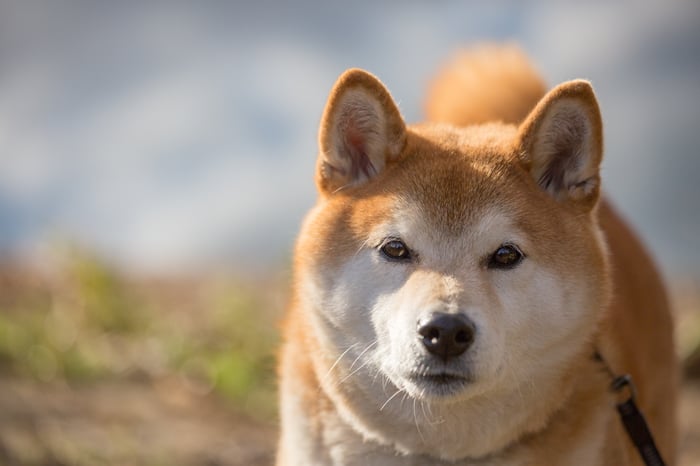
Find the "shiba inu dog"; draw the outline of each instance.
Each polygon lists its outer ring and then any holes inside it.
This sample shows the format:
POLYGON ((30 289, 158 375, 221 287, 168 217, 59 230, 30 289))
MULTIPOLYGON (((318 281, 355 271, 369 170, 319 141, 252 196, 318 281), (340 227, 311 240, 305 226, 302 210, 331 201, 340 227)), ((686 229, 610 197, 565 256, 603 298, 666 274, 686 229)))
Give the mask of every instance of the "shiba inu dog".
POLYGON ((670 316, 665 293, 654 266, 633 234, 601 197, 600 166, 604 148, 600 110, 590 83, 580 80, 566 82, 548 91, 521 53, 510 47, 486 47, 459 57, 442 71, 429 94, 428 123, 406 125, 386 87, 372 75, 356 68, 343 73, 331 91, 321 122, 316 177, 319 199, 303 224, 295 251, 293 299, 284 325, 284 342, 280 360, 281 428, 277 465, 642 465, 615 411, 616 395, 610 391, 610 372, 631 374, 638 390, 637 399, 668 465, 675 461, 676 368, 670 316))

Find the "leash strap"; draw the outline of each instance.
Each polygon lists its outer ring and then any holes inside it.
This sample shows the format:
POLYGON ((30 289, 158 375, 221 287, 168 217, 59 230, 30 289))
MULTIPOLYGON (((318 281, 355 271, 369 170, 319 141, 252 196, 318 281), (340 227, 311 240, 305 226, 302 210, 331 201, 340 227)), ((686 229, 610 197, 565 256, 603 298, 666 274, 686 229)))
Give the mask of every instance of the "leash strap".
POLYGON ((630 375, 625 374, 614 378, 611 385, 612 390, 618 393, 627 388, 629 392, 629 397, 624 401, 617 403, 617 409, 619 413, 623 424, 630 438, 636 447, 642 458, 647 466, 666 466, 656 446, 646 421, 635 402, 636 391, 630 375))

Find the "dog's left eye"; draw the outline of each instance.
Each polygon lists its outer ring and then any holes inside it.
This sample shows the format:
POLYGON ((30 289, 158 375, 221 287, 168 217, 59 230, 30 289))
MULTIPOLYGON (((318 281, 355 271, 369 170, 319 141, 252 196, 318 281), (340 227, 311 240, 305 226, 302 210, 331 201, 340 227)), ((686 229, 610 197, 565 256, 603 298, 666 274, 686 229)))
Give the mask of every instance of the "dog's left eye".
POLYGON ((411 258, 410 252, 406 245, 401 240, 397 239, 388 239, 380 248, 380 250, 383 255, 389 259, 396 260, 406 260, 411 258))
POLYGON ((488 265, 489 268, 498 269, 509 269, 518 265, 522 260, 524 256, 517 246, 510 244, 503 244, 494 252, 490 258, 488 265))

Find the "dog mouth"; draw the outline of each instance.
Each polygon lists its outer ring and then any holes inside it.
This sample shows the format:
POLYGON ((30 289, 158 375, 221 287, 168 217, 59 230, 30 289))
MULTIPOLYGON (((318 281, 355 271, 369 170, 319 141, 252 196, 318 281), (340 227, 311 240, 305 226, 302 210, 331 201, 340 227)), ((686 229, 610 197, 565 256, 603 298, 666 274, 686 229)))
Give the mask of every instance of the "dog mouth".
POLYGON ((408 376, 408 380, 421 391, 423 396, 445 397, 456 394, 464 389, 471 382, 471 378, 467 375, 463 374, 458 374, 441 371, 443 372, 417 373, 413 373, 408 376))

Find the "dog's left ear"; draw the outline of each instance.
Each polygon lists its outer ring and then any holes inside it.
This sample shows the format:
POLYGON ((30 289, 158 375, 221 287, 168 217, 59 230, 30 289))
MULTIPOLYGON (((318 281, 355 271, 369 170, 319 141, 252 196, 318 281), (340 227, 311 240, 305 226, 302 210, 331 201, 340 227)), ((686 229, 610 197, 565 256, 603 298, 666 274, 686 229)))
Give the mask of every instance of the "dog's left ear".
POLYGON ((388 162, 398 159, 404 147, 406 139, 406 127, 397 107, 387 90, 379 80, 368 72, 358 69, 350 69, 341 75, 332 90, 324 111, 319 131, 319 154, 316 171, 316 180, 319 191, 323 194, 331 194, 343 188, 363 184, 381 172, 388 162))
POLYGON ((545 96, 520 126, 518 141, 518 150, 531 174, 540 187, 559 201, 573 201, 589 208, 594 206, 599 196, 600 186, 599 169, 603 152, 602 121, 597 101, 590 83, 581 79, 564 83, 556 87, 545 96))

